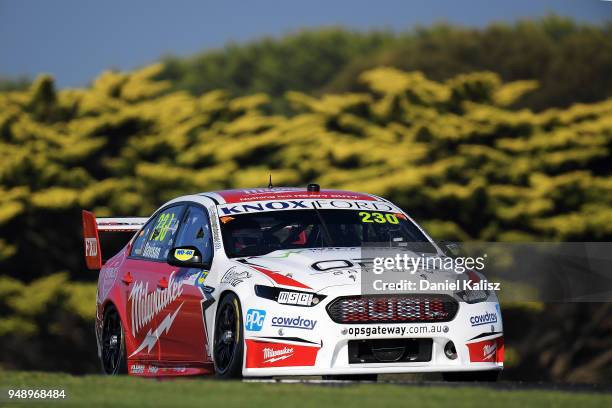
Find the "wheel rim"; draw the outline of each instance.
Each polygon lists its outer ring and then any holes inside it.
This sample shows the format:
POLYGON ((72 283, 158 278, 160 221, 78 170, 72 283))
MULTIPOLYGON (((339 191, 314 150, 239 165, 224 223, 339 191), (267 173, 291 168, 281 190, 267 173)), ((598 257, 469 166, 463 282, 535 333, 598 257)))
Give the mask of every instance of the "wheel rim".
POLYGON ((104 369, 107 374, 113 374, 117 372, 121 357, 122 334, 121 327, 121 323, 118 314, 112 310, 107 316, 104 322, 102 341, 102 358, 104 369))
POLYGON ((231 363, 236 350, 239 334, 239 326, 236 311, 232 303, 226 303, 222 308, 220 312, 216 323, 214 351, 215 361, 218 371, 223 372, 227 370, 231 363))

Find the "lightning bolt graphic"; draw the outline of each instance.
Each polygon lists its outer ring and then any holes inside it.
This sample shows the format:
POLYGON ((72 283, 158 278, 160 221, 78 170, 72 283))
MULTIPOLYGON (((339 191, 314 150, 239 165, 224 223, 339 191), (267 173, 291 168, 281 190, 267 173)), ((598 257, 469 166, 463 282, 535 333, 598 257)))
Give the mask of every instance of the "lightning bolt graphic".
POLYGON ((484 355, 483 359, 486 360, 490 359, 491 358, 495 355, 495 350, 489 353, 484 355))
POLYGON ((293 353, 291 353, 291 354, 274 358, 269 358, 271 359, 264 360, 264 363, 270 363, 286 359, 292 356, 293 353))
POLYGON ((128 357, 130 358, 142 351, 146 346, 149 353, 155 345, 159 339, 160 335, 168 332, 172 325, 179 311, 184 303, 183 301, 178 307, 174 313, 169 313, 154 331, 149 330, 140 346, 128 357))

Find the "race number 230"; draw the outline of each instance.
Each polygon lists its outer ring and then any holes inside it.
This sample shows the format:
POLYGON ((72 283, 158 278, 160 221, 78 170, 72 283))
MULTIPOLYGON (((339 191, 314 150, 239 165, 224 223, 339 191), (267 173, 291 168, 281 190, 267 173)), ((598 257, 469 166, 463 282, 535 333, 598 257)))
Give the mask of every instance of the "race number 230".
POLYGON ((359 212, 359 217, 360 215, 362 223, 383 223, 398 224, 399 221, 396 215, 391 213, 367 212, 359 212))

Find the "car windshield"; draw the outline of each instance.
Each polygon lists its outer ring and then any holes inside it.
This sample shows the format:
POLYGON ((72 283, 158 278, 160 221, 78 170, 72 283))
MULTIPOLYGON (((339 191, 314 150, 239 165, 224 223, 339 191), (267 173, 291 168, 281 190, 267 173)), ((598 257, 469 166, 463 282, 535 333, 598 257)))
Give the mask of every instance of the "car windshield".
POLYGON ((360 247, 375 244, 382 244, 386 246, 405 246, 411 243, 419 244, 419 252, 436 253, 435 248, 417 226, 401 213, 346 210, 309 210, 274 211, 226 216, 220 217, 223 240, 227 256, 231 258, 247 256, 258 256, 282 249, 336 247, 360 247))

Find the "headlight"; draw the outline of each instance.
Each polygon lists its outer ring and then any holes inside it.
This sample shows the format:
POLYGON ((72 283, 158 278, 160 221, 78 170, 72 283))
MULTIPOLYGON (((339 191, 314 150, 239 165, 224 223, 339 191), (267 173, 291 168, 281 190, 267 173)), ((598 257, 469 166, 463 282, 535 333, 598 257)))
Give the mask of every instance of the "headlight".
MULTIPOLYGON (((471 304, 476 303, 482 302, 488 299, 489 295, 490 294, 488 290, 474 289, 464 289, 466 290, 459 291, 455 293, 458 297, 467 303, 471 304)), ((467 271, 467 279, 464 279, 474 283, 478 283, 482 280, 476 273, 472 271, 467 271)))
POLYGON ((326 296, 308 292, 289 290, 280 288, 261 285, 255 285, 255 292, 257 296, 275 301, 280 304, 290 305, 294 306, 311 307, 320 303, 326 296))
POLYGON ((486 300, 489 296, 489 292, 485 290, 465 290, 463 291, 456 292, 457 296, 467 303, 471 304, 474 303, 478 303, 486 300))

